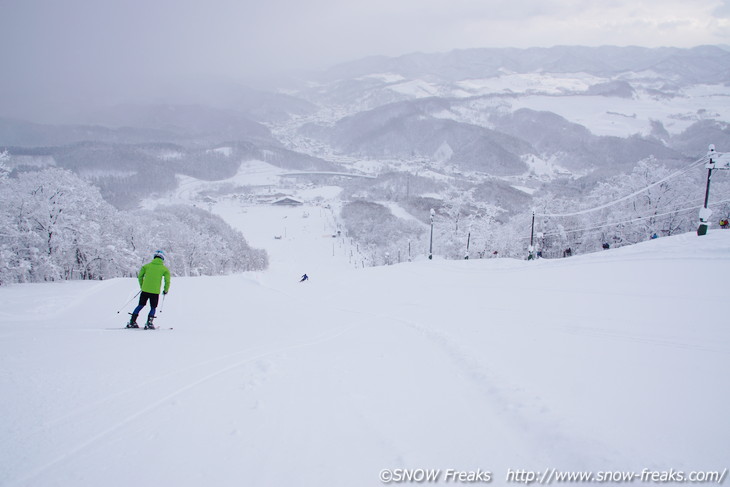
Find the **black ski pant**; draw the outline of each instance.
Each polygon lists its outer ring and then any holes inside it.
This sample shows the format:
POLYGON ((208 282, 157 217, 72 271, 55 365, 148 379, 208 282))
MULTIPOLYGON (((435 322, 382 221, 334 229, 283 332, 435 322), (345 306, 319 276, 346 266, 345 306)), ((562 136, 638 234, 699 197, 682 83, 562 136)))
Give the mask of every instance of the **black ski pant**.
POLYGON ((138 305, 133 312, 133 315, 138 315, 141 310, 142 310, 149 299, 151 309, 148 316, 148 319, 155 316, 155 312, 158 305, 159 299, 159 294, 150 293, 142 291, 140 295, 139 301, 138 305))

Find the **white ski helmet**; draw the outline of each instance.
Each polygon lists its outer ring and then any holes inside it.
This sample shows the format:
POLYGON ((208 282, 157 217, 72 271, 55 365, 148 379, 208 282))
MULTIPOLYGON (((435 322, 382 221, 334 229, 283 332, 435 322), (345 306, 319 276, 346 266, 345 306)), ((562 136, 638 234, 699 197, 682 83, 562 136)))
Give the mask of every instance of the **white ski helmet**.
POLYGON ((154 254, 153 258, 159 258, 163 260, 164 262, 165 258, 165 254, 163 250, 156 250, 154 254))

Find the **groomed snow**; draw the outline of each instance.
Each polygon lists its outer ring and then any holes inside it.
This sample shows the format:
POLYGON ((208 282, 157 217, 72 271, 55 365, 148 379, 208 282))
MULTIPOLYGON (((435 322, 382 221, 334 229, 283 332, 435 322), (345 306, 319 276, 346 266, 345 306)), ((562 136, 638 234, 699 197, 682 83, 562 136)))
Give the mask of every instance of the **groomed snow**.
POLYGON ((336 225, 325 208, 239 208, 229 202, 214 209, 244 231, 251 244, 268 248, 272 264, 269 271, 222 277, 174 278, 157 323, 174 330, 138 331, 120 329, 132 304, 115 313, 138 289, 135 279, 17 285, 0 289, 0 486, 379 486, 379 472, 385 468, 481 469, 493 472, 493 485, 505 485, 508 469, 623 470, 721 470, 728 467, 730 331, 726 323, 727 276, 730 271, 730 231, 714 230, 705 237, 686 234, 592 255, 532 262, 503 259, 458 261, 428 260, 388 267, 357 269, 350 264, 345 239, 331 237, 336 225), (297 282, 305 271, 311 280, 297 282))

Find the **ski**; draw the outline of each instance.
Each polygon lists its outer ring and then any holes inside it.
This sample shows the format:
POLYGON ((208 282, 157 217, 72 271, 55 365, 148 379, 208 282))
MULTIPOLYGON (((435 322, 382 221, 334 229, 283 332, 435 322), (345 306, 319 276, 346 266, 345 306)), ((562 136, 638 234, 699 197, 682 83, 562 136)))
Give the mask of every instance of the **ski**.
POLYGON ((149 328, 145 329, 144 327, 135 328, 131 328, 124 326, 123 327, 107 328, 105 329, 108 330, 137 330, 146 331, 169 330, 173 330, 173 327, 161 327, 149 328))
MULTIPOLYGON (((154 326, 152 322, 156 317, 151 317, 144 325, 140 326, 135 322, 132 327, 128 322, 124 329, 137 329, 150 330, 167 329, 171 331, 172 327, 164 328, 165 327, 154 326)), ((127 313, 131 316, 134 315, 131 313, 127 313)))

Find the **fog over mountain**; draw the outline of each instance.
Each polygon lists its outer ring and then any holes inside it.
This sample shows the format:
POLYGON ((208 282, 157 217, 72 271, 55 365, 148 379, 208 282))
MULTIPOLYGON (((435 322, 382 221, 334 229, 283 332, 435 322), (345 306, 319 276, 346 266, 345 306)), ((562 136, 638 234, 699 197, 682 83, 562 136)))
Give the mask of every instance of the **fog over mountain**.
POLYGON ((581 72, 603 77, 613 77, 632 72, 637 73, 651 71, 669 80, 675 80, 679 85, 699 83, 713 84, 726 82, 730 71, 728 64, 728 51, 718 46, 703 46, 687 49, 669 47, 657 48, 605 46, 601 47, 569 46, 522 48, 495 48, 465 49, 433 54, 423 53, 409 54, 394 58, 384 57, 371 57, 339 65, 323 72, 320 79, 327 80, 361 77, 374 73, 388 72, 408 78, 418 78, 438 80, 445 82, 456 82, 468 79, 490 78, 508 72, 524 74, 537 72, 560 73, 577 73, 581 72))
MULTIPOLYGON (((100 188, 104 197, 119 208, 133 208, 152 192, 174 191, 183 175, 210 181, 247 177, 241 163, 258 160, 284 171, 310 172, 307 182, 298 175, 300 184, 331 185, 342 188, 342 204, 354 200, 395 201, 422 222, 431 206, 443 211, 454 206, 455 194, 462 200, 451 213, 490 215, 502 224, 546 198, 572 198, 577 206, 604 180, 632 172, 642 160, 672 169, 682 167, 703 156, 712 142, 721 150, 730 147, 730 51, 717 45, 691 48, 591 47, 567 46, 547 48, 464 49, 441 53, 417 53, 396 57, 368 57, 317 71, 301 72, 269 81, 265 89, 234 82, 181 84, 154 103, 138 102, 95 107, 77 115, 73 123, 53 125, 9 118, 0 118, 0 146, 9 151, 9 167, 20 173, 52 165, 68 168, 100 188), (357 180, 320 174, 324 172, 365 176, 371 179, 357 180)), ((290 182, 273 183, 291 193, 290 182)), ((255 193, 255 187, 234 190, 255 193)))

